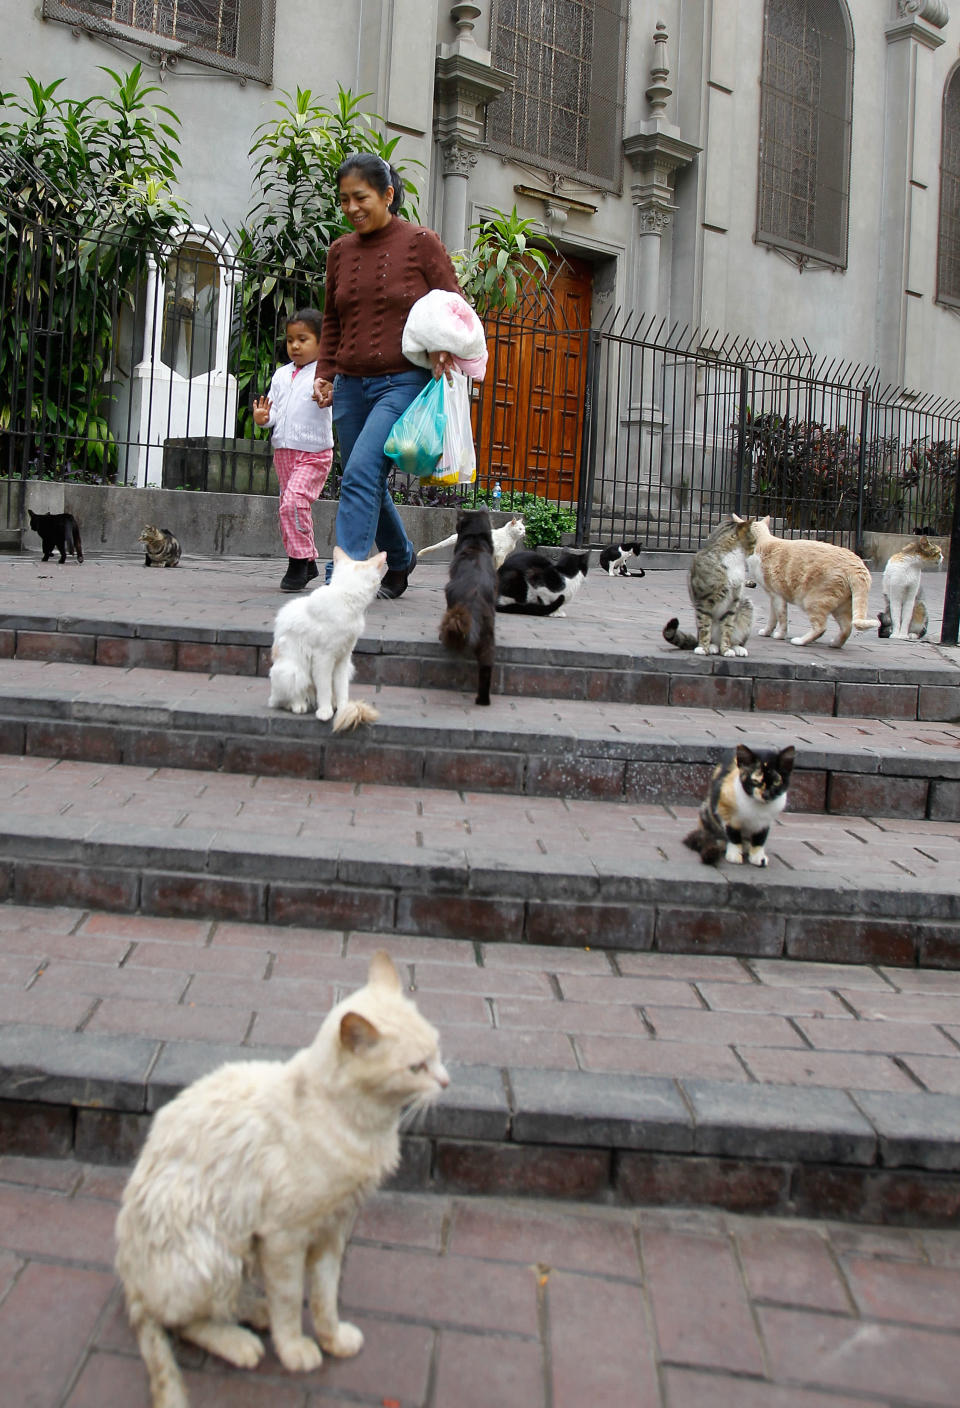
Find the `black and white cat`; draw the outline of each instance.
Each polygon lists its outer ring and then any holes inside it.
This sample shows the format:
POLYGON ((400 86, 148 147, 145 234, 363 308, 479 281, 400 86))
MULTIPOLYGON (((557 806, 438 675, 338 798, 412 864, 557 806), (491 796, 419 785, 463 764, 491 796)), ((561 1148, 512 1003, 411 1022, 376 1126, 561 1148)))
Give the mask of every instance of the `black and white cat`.
POLYGON ((39 514, 29 510, 30 527, 40 535, 42 546, 42 559, 45 563, 56 549, 60 554, 60 564, 65 563, 67 551, 76 556, 78 564, 84 561, 78 522, 69 512, 39 514))
POLYGON ((563 606, 572 600, 583 586, 589 564, 590 552, 562 552, 555 561, 535 550, 525 549, 510 554, 498 571, 497 612, 544 616, 554 614, 565 616, 563 606))
POLYGON ((645 577, 645 571, 641 568, 633 572, 629 571, 627 567, 627 561, 631 556, 638 558, 643 548, 642 544, 634 542, 625 544, 613 544, 606 547, 601 551, 599 558, 599 567, 611 576, 628 576, 645 577))

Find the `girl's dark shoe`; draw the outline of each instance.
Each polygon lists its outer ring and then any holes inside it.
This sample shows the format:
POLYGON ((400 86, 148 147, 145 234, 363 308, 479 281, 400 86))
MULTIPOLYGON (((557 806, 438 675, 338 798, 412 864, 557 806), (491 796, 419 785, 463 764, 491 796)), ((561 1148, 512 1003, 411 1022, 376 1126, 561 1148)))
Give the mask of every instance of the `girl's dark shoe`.
POLYGON ((312 565, 315 569, 312 575, 317 576, 316 566, 308 559, 288 558, 288 568, 280 584, 281 591, 290 593, 299 592, 305 588, 311 576, 309 569, 312 565))
POLYGON ((409 575, 413 572, 417 564, 417 553, 413 551, 411 561, 406 569, 388 569, 383 578, 378 593, 378 599, 395 599, 401 596, 407 588, 409 575))
POLYGON ((319 570, 316 561, 312 559, 307 561, 307 582, 311 581, 315 579, 319 576, 319 570))

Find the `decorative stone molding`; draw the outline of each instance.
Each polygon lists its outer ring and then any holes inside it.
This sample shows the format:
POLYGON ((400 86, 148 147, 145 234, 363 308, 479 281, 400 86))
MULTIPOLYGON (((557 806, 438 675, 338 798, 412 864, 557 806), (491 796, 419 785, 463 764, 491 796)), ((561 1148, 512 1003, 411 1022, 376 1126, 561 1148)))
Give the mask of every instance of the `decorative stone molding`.
POLYGON ((918 15, 938 28, 944 28, 949 20, 949 9, 944 0, 898 0, 897 13, 903 17, 910 17, 918 15))
POLYGON ((623 148, 633 174, 631 181, 632 204, 641 208, 659 203, 668 209, 673 209, 673 189, 676 172, 691 164, 702 148, 665 132, 656 130, 636 132, 624 139, 623 148))
POLYGON ((443 177, 452 176, 458 176, 468 178, 473 167, 477 164, 478 156, 477 149, 453 138, 441 144, 442 160, 442 173, 443 177))
POLYGON ((471 37, 472 21, 480 12, 478 6, 462 4, 453 7, 451 13, 458 25, 459 34, 455 43, 438 45, 435 73, 434 111, 434 134, 441 145, 454 140, 478 148, 484 141, 485 113, 487 105, 511 86, 513 76, 494 67, 490 52, 479 47, 471 37))
POLYGON ((667 61, 666 46, 668 37, 665 25, 662 21, 658 21, 654 32, 655 60, 649 72, 653 82, 645 93, 652 113, 656 118, 665 112, 667 102, 673 91, 667 84, 670 71, 667 61))
POLYGON ((662 235, 664 230, 672 224, 672 215, 677 207, 659 202, 653 202, 638 207, 638 221, 637 225, 638 233, 642 235, 662 235))

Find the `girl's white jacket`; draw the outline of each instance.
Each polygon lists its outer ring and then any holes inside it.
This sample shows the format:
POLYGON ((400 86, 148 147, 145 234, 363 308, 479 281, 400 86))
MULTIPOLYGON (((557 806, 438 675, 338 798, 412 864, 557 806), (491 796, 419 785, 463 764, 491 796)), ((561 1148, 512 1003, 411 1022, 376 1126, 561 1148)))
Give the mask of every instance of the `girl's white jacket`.
POLYGON ((272 430, 272 444, 275 449, 280 448, 311 452, 333 448, 332 412, 330 408, 321 408, 312 399, 313 385, 316 372, 316 361, 297 370, 291 362, 279 368, 272 378, 269 395, 272 404, 267 424, 272 430))

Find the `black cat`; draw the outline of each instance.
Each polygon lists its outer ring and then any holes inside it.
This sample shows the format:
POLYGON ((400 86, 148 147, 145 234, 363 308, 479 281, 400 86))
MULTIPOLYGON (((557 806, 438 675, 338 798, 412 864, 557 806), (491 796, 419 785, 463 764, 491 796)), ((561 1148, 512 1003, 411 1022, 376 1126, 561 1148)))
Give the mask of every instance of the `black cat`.
POLYGON ((544 616, 554 614, 564 615, 563 606, 571 601, 584 583, 591 553, 562 552, 555 562, 537 550, 519 550, 510 554, 499 569, 497 612, 544 616))
POLYGON ((637 542, 621 544, 613 544, 606 547, 600 552, 599 567, 609 575, 645 577, 645 571, 641 567, 638 571, 630 572, 627 567, 627 561, 631 556, 639 558, 643 545, 637 542))
POLYGON ((475 702, 479 705, 490 705, 490 690, 495 653, 495 606, 497 583, 490 519, 486 509, 460 511, 457 521, 457 540, 445 589, 447 608, 439 628, 439 638, 447 648, 459 651, 471 650, 478 663, 478 688, 475 702))
POLYGON ((40 535, 43 551, 42 559, 45 563, 56 549, 60 554, 60 564, 65 563, 67 551, 76 556, 78 564, 84 562, 79 526, 73 515, 67 512, 38 514, 29 510, 30 528, 40 535))

